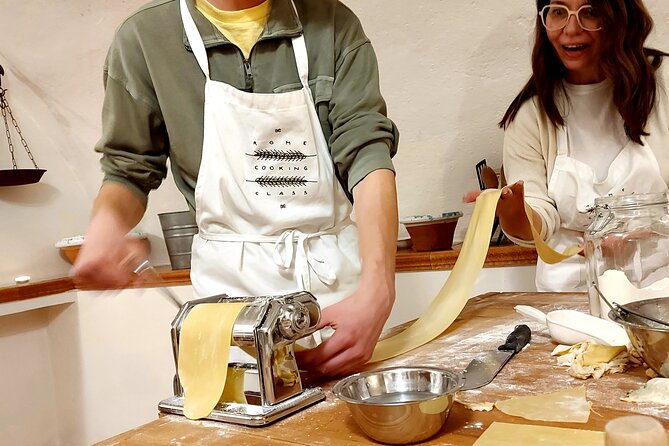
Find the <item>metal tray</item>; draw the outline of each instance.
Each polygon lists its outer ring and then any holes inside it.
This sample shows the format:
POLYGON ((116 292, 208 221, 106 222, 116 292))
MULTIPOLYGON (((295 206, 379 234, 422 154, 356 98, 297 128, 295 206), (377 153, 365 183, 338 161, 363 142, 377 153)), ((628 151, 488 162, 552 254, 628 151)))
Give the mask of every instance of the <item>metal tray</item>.
POLYGON ((42 176, 47 171, 44 169, 6 169, 4 170, 0 170, 0 186, 14 186, 38 183, 42 176))

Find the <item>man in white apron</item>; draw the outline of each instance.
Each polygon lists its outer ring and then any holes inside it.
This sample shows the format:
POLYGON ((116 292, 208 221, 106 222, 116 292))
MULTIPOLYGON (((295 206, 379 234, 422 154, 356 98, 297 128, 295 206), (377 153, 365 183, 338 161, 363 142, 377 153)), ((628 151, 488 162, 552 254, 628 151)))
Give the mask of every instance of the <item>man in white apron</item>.
MULTIPOLYGON (((195 66, 203 80, 203 123, 201 155, 193 197, 199 231, 193 242, 191 280, 197 297, 224 294, 231 296, 278 295, 305 289, 313 293, 323 308, 321 326, 334 328, 336 334, 300 358, 301 365, 326 374, 344 374, 355 370, 369 358, 394 301, 394 262, 397 221, 396 195, 392 165, 385 162, 371 168, 350 190, 355 203, 356 223, 351 220, 352 204, 335 173, 331 146, 326 138, 313 92, 311 83, 308 48, 321 48, 316 38, 310 41, 306 23, 304 32, 285 31, 280 50, 292 55, 285 70, 295 71, 297 86, 286 91, 246 91, 214 78, 218 53, 208 48, 198 10, 187 0, 178 0, 179 21, 183 23, 186 46, 181 56, 191 75, 195 66)), ((118 240, 139 221, 145 206, 123 182, 107 181, 101 190, 75 273, 104 286, 122 286, 128 277, 120 259, 129 255, 118 240), (110 249, 112 239, 117 248, 110 249)), ((308 2, 274 0, 272 15, 286 14, 284 20, 269 20, 263 32, 269 35, 287 20, 313 16, 310 8, 342 9, 340 4, 328 1, 326 6, 314 6, 308 2)), ((356 124, 355 112, 345 119, 346 109, 328 117, 333 121, 330 140, 356 124)), ((212 6, 230 10, 244 10, 265 5, 259 0, 236 1, 210 0, 212 6)), ((391 124, 383 142, 387 160, 396 145, 397 133, 391 124)), ((242 60, 245 73, 258 79, 263 73, 254 72, 254 47, 242 60)), ((337 79, 332 81, 332 99, 338 95, 337 88, 351 88, 345 82, 367 82, 363 79, 337 79)), ((378 151, 378 141, 363 142, 356 156, 364 159, 367 150, 378 151)), ((379 115, 378 109, 359 112, 379 115)), ((355 60, 342 60, 346 64, 355 64, 355 60)), ((256 46, 264 44, 262 34, 256 46)), ((366 132, 379 132, 370 126, 366 132)))

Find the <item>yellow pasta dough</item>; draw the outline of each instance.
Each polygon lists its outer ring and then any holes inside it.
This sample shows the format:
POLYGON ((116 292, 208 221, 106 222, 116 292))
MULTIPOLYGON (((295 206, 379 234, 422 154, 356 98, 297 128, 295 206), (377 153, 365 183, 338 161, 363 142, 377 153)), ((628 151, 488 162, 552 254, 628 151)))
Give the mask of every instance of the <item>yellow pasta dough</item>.
POLYGON ((223 392, 219 400, 220 403, 228 403, 232 402, 245 404, 247 401, 244 392, 244 381, 245 369, 241 368, 228 367, 227 372, 226 380, 223 392))
POLYGON ((553 422, 562 422, 587 423, 590 414, 591 402, 586 400, 586 391, 584 386, 576 388, 561 390, 553 393, 521 397, 513 398, 496 402, 495 407, 508 415, 525 418, 529 420, 553 422))
POLYGON ((450 326, 464 308, 475 279, 484 264, 495 214, 495 209, 501 190, 491 189, 481 193, 477 200, 463 243, 462 249, 449 277, 426 312, 407 329, 396 335, 381 341, 377 344, 370 362, 381 361, 401 354, 423 345, 435 338, 450 326))
POLYGON ((605 446, 605 436, 603 432, 594 431, 543 426, 513 424, 497 422, 493 422, 491 426, 481 435, 474 444, 474 446, 519 446, 519 439, 522 439, 522 444, 531 445, 554 446, 574 445, 585 446, 605 446))
POLYGON ((237 316, 246 305, 245 303, 228 303, 224 304, 198 304, 189 312, 184 321, 181 330, 179 348, 178 372, 180 381, 184 390, 184 415, 191 419, 198 419, 208 416, 218 402, 225 388, 232 331, 237 316))
MULTIPOLYGON (((461 312, 466 303, 477 276, 484 264, 488 249, 497 203, 501 194, 501 189, 489 189, 482 192, 478 198, 464 239, 462 247, 452 271, 446 282, 433 300, 427 311, 409 327, 403 331, 378 343, 369 362, 377 362, 397 356, 425 344, 438 336, 449 327, 461 312)), ((578 246, 572 247, 563 253, 556 252, 545 242, 532 224, 532 209, 525 203, 526 216, 529 220, 538 254, 547 263, 556 263, 580 252, 582 248, 578 246)))

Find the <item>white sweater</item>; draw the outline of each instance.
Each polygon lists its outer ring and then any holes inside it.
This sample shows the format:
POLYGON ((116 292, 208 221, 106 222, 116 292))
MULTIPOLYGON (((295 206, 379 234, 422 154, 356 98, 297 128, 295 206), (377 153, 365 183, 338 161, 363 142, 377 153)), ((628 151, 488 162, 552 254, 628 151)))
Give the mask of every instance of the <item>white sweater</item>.
MULTIPOLYGON (((503 150, 503 166, 508 185, 523 179, 525 191, 525 200, 542 218, 542 238, 547 241, 560 226, 560 218, 554 202, 548 195, 547 191, 557 153, 557 129, 545 114, 540 111, 536 96, 523 104, 515 118, 505 131, 503 150)), ((646 139, 657 159, 663 179, 669 184, 669 60, 666 57, 656 74, 658 88, 655 105, 649 117, 646 130, 649 134, 646 139)), ((521 245, 531 246, 534 242, 508 237, 513 241, 521 245)))

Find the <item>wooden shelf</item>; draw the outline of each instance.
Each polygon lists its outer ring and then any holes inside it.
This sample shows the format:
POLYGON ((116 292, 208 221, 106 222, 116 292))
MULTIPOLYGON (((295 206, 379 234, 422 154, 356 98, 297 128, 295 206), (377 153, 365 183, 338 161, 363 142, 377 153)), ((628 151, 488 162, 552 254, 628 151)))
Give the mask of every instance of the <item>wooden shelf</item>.
MULTIPOLYGON (((40 297, 76 290, 94 290, 99 289, 85 282, 66 277, 62 277, 23 285, 0 288, 0 304, 40 297)), ((424 252, 414 252, 410 250, 399 250, 396 259, 396 272, 406 272, 452 270, 459 254, 459 246, 452 250, 424 252)), ((486 259, 484 267, 496 267, 534 265, 537 259, 537 255, 535 250, 514 245, 490 246, 486 259)), ((155 268, 159 271, 160 278, 130 284, 128 288, 146 288, 162 286, 178 286, 190 284, 190 269, 173 270, 168 266, 160 266, 155 268)))
MULTIPOLYGON (((453 250, 424 252, 414 252, 410 250, 402 250, 398 251, 396 259, 396 272, 402 272, 448 270, 452 269, 458 257, 460 246, 456 246, 453 250)), ((517 266, 532 265, 536 264, 537 258, 537 252, 532 248, 527 248, 515 245, 502 245, 500 246, 491 246, 488 251, 484 267, 494 267, 517 266)))

